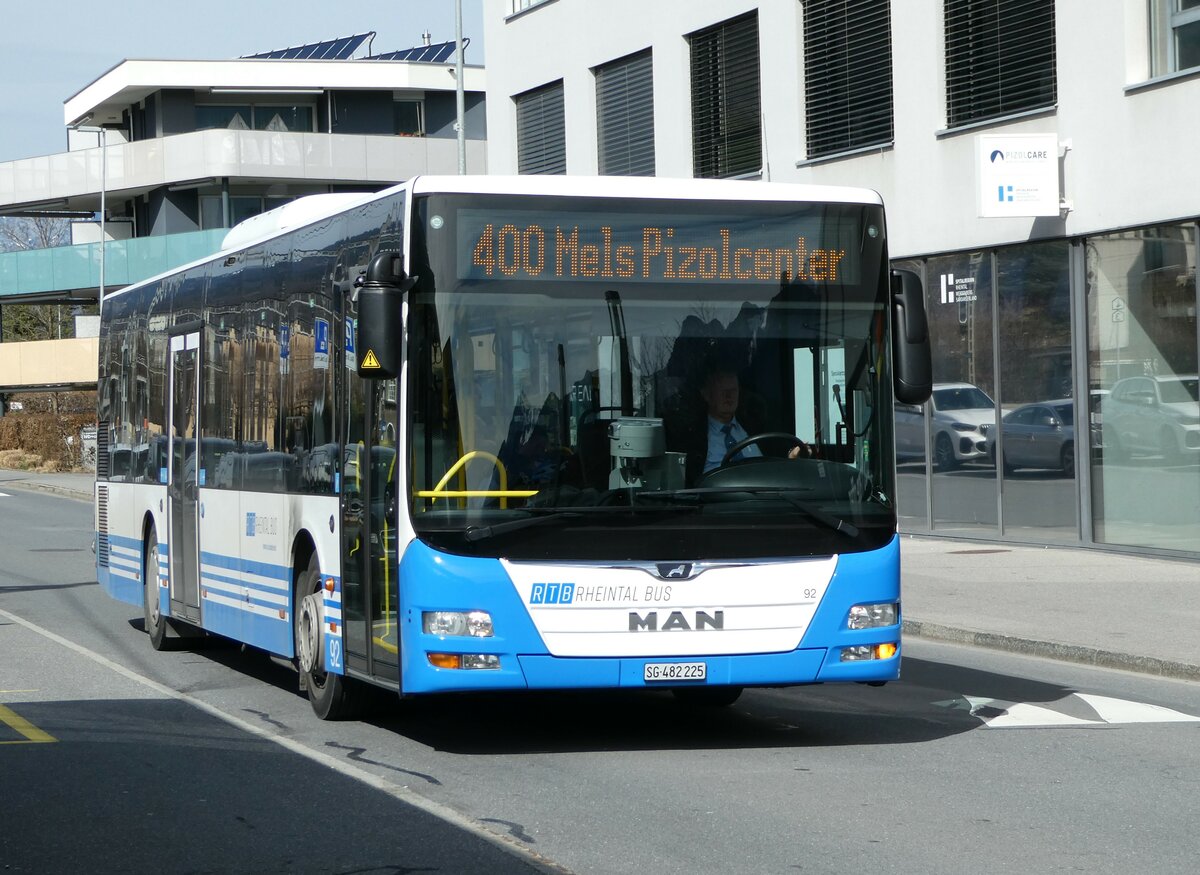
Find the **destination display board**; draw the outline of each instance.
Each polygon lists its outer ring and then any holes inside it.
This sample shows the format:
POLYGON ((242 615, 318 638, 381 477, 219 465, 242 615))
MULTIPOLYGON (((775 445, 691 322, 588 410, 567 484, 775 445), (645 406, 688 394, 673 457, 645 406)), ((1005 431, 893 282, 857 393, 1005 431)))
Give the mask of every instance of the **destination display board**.
MULTIPOLYGON (((819 211, 767 220, 760 214, 752 218, 728 214, 691 214, 655 215, 642 212, 557 212, 550 216, 537 211, 465 209, 457 210, 457 275, 460 280, 531 280, 542 281, 764 283, 800 281, 816 284, 854 284, 860 280, 861 230, 857 221, 847 214, 822 215, 819 211)), ((430 225, 436 230, 441 217, 433 216, 430 225)))

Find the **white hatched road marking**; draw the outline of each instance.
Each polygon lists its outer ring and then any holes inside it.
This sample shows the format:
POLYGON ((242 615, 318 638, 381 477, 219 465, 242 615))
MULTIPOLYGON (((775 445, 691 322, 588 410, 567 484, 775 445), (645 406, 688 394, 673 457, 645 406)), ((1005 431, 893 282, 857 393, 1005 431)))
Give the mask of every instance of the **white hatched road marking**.
POLYGON ((1075 693, 1054 704, 1036 704, 965 695, 957 699, 934 702, 935 706, 968 711, 983 722, 984 727, 991 729, 1057 727, 1092 727, 1118 724, 1200 722, 1200 717, 1187 714, 1160 706, 1091 694, 1075 693), (1098 716, 1096 720, 1067 713, 1053 706, 1066 704, 1072 699, 1079 700, 1098 716))
POLYGON ((1133 702, 1091 694, 1079 693, 1075 695, 1089 704, 1104 721, 1111 723, 1153 722, 1200 722, 1200 718, 1192 716, 1160 706, 1133 702))

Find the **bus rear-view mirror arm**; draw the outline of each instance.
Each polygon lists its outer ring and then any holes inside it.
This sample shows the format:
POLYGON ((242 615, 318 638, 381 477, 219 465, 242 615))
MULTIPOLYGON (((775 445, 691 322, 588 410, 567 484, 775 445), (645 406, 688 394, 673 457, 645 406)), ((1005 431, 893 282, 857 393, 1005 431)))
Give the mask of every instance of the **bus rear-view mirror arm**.
POLYGON ((378 253, 370 261, 360 285, 356 282, 358 298, 357 334, 355 345, 357 372, 361 377, 371 379, 392 379, 399 375, 401 363, 400 338, 402 334, 403 303, 405 293, 415 285, 415 279, 404 273, 402 253, 392 251, 378 253))
POLYGON ((893 345, 894 389, 896 400, 902 403, 918 405, 928 400, 932 392, 931 352, 922 282, 914 271, 899 269, 891 271, 891 305, 893 345))

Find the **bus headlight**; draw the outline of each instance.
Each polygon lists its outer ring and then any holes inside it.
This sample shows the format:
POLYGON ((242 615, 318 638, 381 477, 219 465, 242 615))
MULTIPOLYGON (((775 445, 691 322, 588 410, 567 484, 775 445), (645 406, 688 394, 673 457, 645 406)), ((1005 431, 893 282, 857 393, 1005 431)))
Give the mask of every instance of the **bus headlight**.
POLYGON ((494 633, 492 620, 489 613, 481 611, 433 611, 422 613, 423 629, 424 633, 444 637, 493 637, 494 633))
POLYGON ((858 630, 895 625, 897 620, 899 605, 895 603, 879 603, 875 604, 855 605, 850 609, 847 621, 847 628, 854 630, 858 630))

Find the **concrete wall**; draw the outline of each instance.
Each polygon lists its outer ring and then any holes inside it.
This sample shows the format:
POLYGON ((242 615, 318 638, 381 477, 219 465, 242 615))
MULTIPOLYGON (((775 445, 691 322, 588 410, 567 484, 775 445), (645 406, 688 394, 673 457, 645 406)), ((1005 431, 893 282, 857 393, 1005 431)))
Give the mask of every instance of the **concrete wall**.
POLYGON ((592 175, 597 171, 594 67, 648 47, 653 49, 656 161, 658 176, 692 177, 688 33, 758 9, 764 128, 764 179, 854 185, 880 190, 888 206, 891 254, 899 256, 958 250, 1049 237, 1060 237, 1200 215, 1200 163, 1189 158, 1200 130, 1200 74, 1149 84, 1147 3, 1143 0, 1059 0, 1056 7, 1058 105, 1036 116, 947 131, 942 0, 893 0, 891 7, 895 130, 894 144, 869 153, 806 165, 804 122, 803 4, 796 2, 617 0, 599 4, 578 0, 559 0, 507 18, 507 0, 485 0, 485 32, 489 57, 521 60, 488 66, 489 169, 497 174, 517 172, 514 95, 556 80, 565 80, 567 173, 592 175), (1053 133, 1070 146, 1062 162, 1062 194, 1073 206, 1064 218, 979 219, 976 191, 976 137, 981 133, 1053 133))
MULTIPOLYGON (((425 92, 425 124, 427 137, 457 139, 457 131, 453 128, 457 117, 457 104, 456 95, 452 93, 425 92)), ((485 140, 487 131, 486 120, 485 94, 480 93, 466 93, 464 97, 465 137, 470 140, 485 140)))
POLYGON ((31 342, 12 342, 0 343, 0 388, 9 389, 45 386, 82 385, 96 386, 98 371, 98 337, 31 342))

